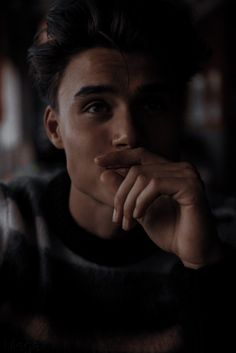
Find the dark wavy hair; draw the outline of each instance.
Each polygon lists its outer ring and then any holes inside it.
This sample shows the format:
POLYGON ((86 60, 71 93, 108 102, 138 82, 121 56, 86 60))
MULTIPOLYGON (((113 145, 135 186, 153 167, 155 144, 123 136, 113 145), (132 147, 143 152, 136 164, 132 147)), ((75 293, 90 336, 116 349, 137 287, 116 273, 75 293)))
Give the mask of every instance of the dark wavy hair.
POLYGON ((35 37, 34 44, 30 47, 28 56, 32 77, 41 95, 53 108, 57 107, 57 94, 61 79, 66 67, 72 56, 89 48, 100 47, 114 48, 122 52, 145 52, 155 56, 176 82, 184 84, 200 69, 208 54, 207 50, 197 35, 192 22, 190 11, 181 0, 70 0, 56 0, 49 11, 44 24, 35 37))

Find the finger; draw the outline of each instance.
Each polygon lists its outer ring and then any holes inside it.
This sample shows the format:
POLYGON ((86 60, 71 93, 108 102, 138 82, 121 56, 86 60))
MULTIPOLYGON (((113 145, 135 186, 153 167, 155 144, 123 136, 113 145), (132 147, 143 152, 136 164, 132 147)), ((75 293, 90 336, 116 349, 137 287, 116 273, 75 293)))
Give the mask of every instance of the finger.
POLYGON ((119 223, 121 223, 123 218, 123 206, 128 194, 133 186, 139 173, 139 169, 135 169, 138 167, 131 167, 129 171, 122 183, 120 185, 115 196, 114 201, 114 214, 113 221, 119 223))
POLYGON ((115 196, 116 193, 124 179, 125 178, 118 173, 117 173, 113 170, 105 170, 105 171, 101 173, 100 179, 107 187, 111 193, 115 196))
POLYGON ((192 170, 192 168, 187 168, 185 164, 177 163, 165 163, 165 164, 141 166, 132 166, 129 171, 124 180, 121 184, 115 196, 114 205, 115 210, 114 221, 121 224, 123 218, 124 204, 131 189, 135 183, 138 176, 141 176, 141 181, 145 174, 145 176, 150 179, 153 178, 157 180, 169 180, 169 182, 176 182, 178 178, 180 179, 178 183, 182 183, 183 178, 196 178, 196 174, 192 170))
MULTIPOLYGON (((106 184, 106 185, 112 194, 115 195, 120 186, 124 179, 122 176, 114 171, 111 170, 107 170, 102 173, 100 178, 103 183, 106 184)), ((135 220, 131 220, 129 223, 129 230, 135 227, 137 223, 135 220)), ((116 221, 115 217, 116 213, 115 211, 113 214, 113 221, 116 222, 116 221)), ((126 173, 128 172, 126 171, 125 171, 126 173)))
MULTIPOLYGON (((135 170, 138 172, 135 174, 144 173, 149 176, 151 180, 152 176, 154 178, 173 178, 171 177, 178 178, 200 178, 200 176, 195 167, 191 166, 190 164, 184 163, 157 163, 155 164, 150 164, 145 166, 135 165, 128 168, 120 168, 116 167, 112 168, 114 171, 121 175, 125 177, 130 169, 135 170)), ((107 169, 110 170, 110 168, 107 169)))
POLYGON ((201 192, 203 191, 201 183, 199 179, 189 178, 190 179, 182 178, 158 178, 152 179, 147 186, 139 195, 136 201, 136 205, 133 214, 133 218, 138 218, 142 217, 145 213, 147 209, 155 200, 158 196, 162 195, 171 196, 180 206, 192 206, 198 204, 202 198, 203 193, 201 192))
POLYGON ((111 152, 97 157, 94 159, 95 163, 105 167, 112 167, 117 166, 115 167, 124 166, 128 166, 140 164, 144 165, 146 164, 150 164, 156 162, 161 162, 159 163, 167 162, 167 160, 148 151, 142 148, 137 148, 135 149, 129 149, 111 152))
POLYGON ((96 157, 94 161, 101 166, 106 167, 113 167, 128 166, 126 167, 133 165, 141 164, 141 158, 137 151, 133 149, 134 150, 130 150, 116 151, 112 152, 96 157))
POLYGON ((128 194, 124 203, 123 209, 123 213, 122 228, 125 230, 129 230, 132 224, 133 220, 133 214, 135 207, 137 198, 142 191, 144 190, 148 183, 148 178, 143 175, 139 175, 136 180, 129 193, 128 194))
POLYGON ((135 208, 134 209, 133 214, 133 218, 137 219, 143 217, 145 213, 148 208, 154 201, 159 195, 160 197, 160 191, 158 187, 155 182, 154 183, 153 178, 146 187, 139 195, 136 200, 135 208))

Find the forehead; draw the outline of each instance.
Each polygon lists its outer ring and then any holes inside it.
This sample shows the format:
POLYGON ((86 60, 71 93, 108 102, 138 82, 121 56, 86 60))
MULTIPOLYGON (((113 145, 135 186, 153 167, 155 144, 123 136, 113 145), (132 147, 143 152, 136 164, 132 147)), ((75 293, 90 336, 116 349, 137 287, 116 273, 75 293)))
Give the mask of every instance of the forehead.
POLYGON ((113 49, 101 48, 92 48, 76 55, 72 58, 67 66, 59 88, 59 96, 70 94, 84 86, 101 85, 112 85, 116 91, 130 91, 134 90, 140 86, 147 84, 158 83, 162 84, 166 80, 163 76, 161 68, 157 60, 150 55, 142 53, 137 53, 121 54, 120 52, 113 49))

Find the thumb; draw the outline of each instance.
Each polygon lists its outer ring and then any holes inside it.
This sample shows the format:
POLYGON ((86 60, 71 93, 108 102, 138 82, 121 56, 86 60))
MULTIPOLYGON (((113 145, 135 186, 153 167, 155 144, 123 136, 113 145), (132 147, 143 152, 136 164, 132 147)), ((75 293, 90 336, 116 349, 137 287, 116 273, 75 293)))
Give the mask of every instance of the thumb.
POLYGON ((115 171, 113 170, 106 170, 101 174, 100 179, 107 187, 112 194, 115 195, 119 187, 124 179, 124 177, 123 177, 115 171))

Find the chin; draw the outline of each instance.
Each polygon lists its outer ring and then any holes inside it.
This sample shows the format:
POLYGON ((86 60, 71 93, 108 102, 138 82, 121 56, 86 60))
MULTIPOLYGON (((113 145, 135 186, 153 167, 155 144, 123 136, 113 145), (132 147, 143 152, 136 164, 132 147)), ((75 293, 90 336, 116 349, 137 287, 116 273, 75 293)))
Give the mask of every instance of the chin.
POLYGON ((111 208, 115 207, 114 206, 114 195, 113 195, 107 191, 105 190, 103 194, 99 194, 98 197, 95 197, 96 200, 102 204, 111 208))
POLYGON ((99 186, 101 187, 97 190, 87 189, 80 188, 80 192, 81 192, 92 200, 93 200, 101 206, 107 206, 111 208, 113 208, 114 202, 114 195, 101 186, 99 186))

